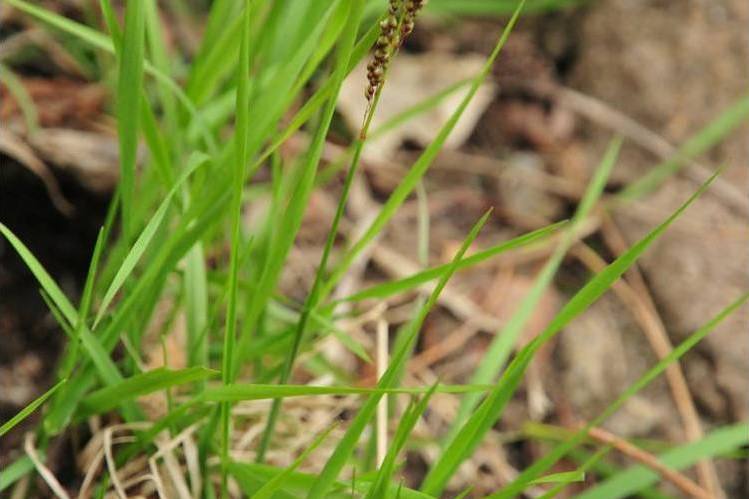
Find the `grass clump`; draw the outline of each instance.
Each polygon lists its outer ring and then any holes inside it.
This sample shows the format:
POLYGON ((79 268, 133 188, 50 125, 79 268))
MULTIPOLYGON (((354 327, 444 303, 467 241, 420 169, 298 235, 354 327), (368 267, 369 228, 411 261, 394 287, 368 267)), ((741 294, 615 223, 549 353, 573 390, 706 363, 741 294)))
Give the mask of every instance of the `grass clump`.
MULTIPOLYGON (((103 26, 86 26, 22 0, 7 3, 56 31, 61 31, 88 45, 103 80, 116 74, 114 109, 119 140, 121 181, 93 253, 82 296, 76 307, 23 242, 1 223, 0 232, 31 270, 69 342, 58 367, 58 383, 0 428, 2 436, 34 411, 43 412, 34 436, 35 454, 26 453, 0 474, 0 490, 11 489, 36 470, 54 491, 60 488, 43 465, 47 448, 64 433, 96 415, 130 432, 121 446, 107 448, 106 465, 94 469, 86 485, 100 494, 125 488, 115 471, 140 456, 149 456, 157 473, 166 469, 175 490, 197 497, 439 497, 502 416, 538 350, 604 294, 709 186, 712 178, 661 224, 578 290, 540 335, 512 356, 520 333, 593 210, 610 208, 605 189, 622 141, 613 140, 570 222, 556 223, 470 255, 468 251, 492 216, 491 210, 476 221, 451 261, 396 280, 338 295, 336 291, 363 253, 372 246, 420 183, 493 66, 521 14, 525 2, 465 2, 468 12, 512 14, 477 76, 444 92, 465 91, 464 98, 355 240, 339 244, 347 205, 388 69, 426 3, 419 0, 391 0, 376 12, 365 0, 279 2, 219 0, 212 2, 201 42, 192 56, 175 61, 169 52, 154 1, 128 0, 122 27, 110 1, 102 0, 103 26), (426 319, 453 275, 510 250, 555 240, 559 243, 518 310, 497 335, 466 385, 401 386, 403 374, 426 319), (311 283, 300 304, 284 295, 280 283, 314 192, 327 177, 320 170, 343 81, 373 46, 367 82, 361 82, 368 109, 345 157, 347 166, 338 201, 311 283), (418 290, 428 284, 432 290, 417 303, 374 387, 361 387, 316 352, 330 333, 364 361, 371 359, 365 347, 343 329, 342 306, 418 290), (321 429, 307 447, 282 468, 268 457, 290 430, 280 423, 284 407, 298 399, 356 397, 347 421, 321 429), (423 444, 413 434, 439 393, 459 394, 462 403, 419 487, 407 488, 399 475, 404 450, 423 444), (153 329, 165 346, 172 322, 153 320, 163 304, 171 304, 171 315, 185 319, 184 366, 168 368, 174 351, 162 347, 164 367, 145 369, 143 359, 153 329), (375 440, 370 431, 380 403, 396 393, 410 398, 379 466, 366 457, 375 440), (302 128, 310 139, 297 155, 282 154, 280 148, 302 128), (334 384, 295 383, 296 366, 334 384), (166 401, 160 411, 150 413, 137 400, 157 394, 166 401), (259 427, 244 454, 248 424, 259 427), (141 139, 149 152, 143 165, 137 161, 141 139), (268 201, 264 207, 247 200, 261 195, 268 201), (244 224, 247 212, 258 213, 254 224, 244 224)), ((584 478, 606 454, 599 451, 576 471, 548 474, 550 467, 585 443, 588 429, 600 423, 691 348, 748 298, 744 294, 660 361, 598 417, 571 435, 491 497, 515 497, 528 487, 555 486, 549 493, 584 478)), ((680 155, 623 191, 616 203, 644 194, 677 170, 684 156, 696 154, 720 140, 745 113, 745 100, 726 119, 714 123, 681 150, 680 155)), ((746 434, 726 427, 696 442, 664 452, 662 462, 679 468, 746 444, 746 434)), ((656 477, 642 468, 616 470, 587 497, 619 497, 652 486, 656 477)), ((442 94, 414 103, 387 128, 439 104, 442 94)), ((434 13, 455 12, 457 3, 434 1, 434 13)), ((544 9, 571 2, 528 2, 533 9, 544 9)), ((162 495, 164 484, 152 486, 162 495)))

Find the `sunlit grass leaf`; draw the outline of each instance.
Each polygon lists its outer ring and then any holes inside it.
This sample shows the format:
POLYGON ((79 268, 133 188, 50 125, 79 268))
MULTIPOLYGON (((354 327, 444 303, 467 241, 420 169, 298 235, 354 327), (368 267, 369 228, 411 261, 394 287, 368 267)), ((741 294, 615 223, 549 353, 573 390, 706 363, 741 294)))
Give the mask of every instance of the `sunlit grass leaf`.
POLYGON ((435 138, 427 147, 412 166, 385 203, 376 217, 364 233, 343 256, 327 283, 322 294, 326 295, 328 290, 340 279, 360 253, 366 248, 383 229, 422 178, 454 128, 465 110, 488 75, 495 61, 519 17, 525 1, 521 0, 518 4, 513 16, 508 22, 492 52, 486 61, 480 73, 473 80, 468 91, 457 108, 440 130, 435 138))
POLYGON ((174 371, 166 368, 158 368, 127 378, 116 384, 100 389, 87 396, 82 402, 82 406, 89 414, 105 412, 115 407, 124 401, 129 400, 157 391, 176 386, 203 380, 220 375, 218 371, 213 370, 202 367, 193 367, 174 371))
POLYGON ((601 424, 618 410, 625 402, 664 372, 667 367, 682 357, 704 338, 729 316, 749 301, 749 293, 745 293, 691 335, 630 386, 597 417, 592 420, 584 427, 550 452, 527 468, 506 488, 491 497, 499 499, 514 497, 532 480, 550 468, 555 463, 586 438, 589 428, 601 424))
POLYGON ((136 265, 152 240, 164 218, 174 196, 188 177, 199 167, 208 163, 208 157, 201 153, 194 153, 191 157, 186 168, 180 177, 174 184, 131 248, 114 277, 103 297, 94 324, 94 329, 104 316, 109 305, 125 281, 132 273, 136 265))
MULTIPOLYGON (((700 460, 713 457, 740 448, 749 444, 749 423, 743 422, 738 424, 719 428, 711 432, 699 441, 684 444, 657 456, 659 462, 675 470, 680 470, 693 465, 700 460)), ((651 470, 640 465, 635 465, 611 477, 578 495, 579 499, 614 499, 631 496, 644 488, 658 483, 660 476, 651 470)))
MULTIPOLYGON (((622 141, 617 139, 611 142, 584 195, 579 204, 572 221, 563 238, 552 255, 539 273, 532 286, 517 308, 493 339, 470 378, 470 384, 485 384, 494 382, 509 357, 526 325, 536 311, 543 296, 553 279, 565 256, 574 242, 579 229, 589 216, 591 210, 602 194, 618 157, 622 141)), ((446 441, 447 446, 479 402, 479 395, 469 396, 463 398, 446 441)))
MULTIPOLYGON (((387 369, 378 382, 377 388, 391 388, 398 378, 415 343, 422 325, 449 280, 455 272, 460 261, 469 247, 477 237, 480 230, 489 218, 492 211, 488 211, 474 226, 453 259, 449 270, 443 275, 425 303, 421 306, 415 319, 410 325, 406 338, 392 356, 387 369)), ((346 433, 335 449, 309 493, 309 498, 320 498, 324 497, 333 484, 352 453, 364 429, 373 417, 382 395, 376 394, 371 396, 355 416, 346 433)))
POLYGON ((563 483, 565 484, 577 482, 581 482, 585 480, 585 472, 573 471, 571 472, 563 472, 546 475, 537 478, 530 482, 530 485, 547 484, 554 484, 563 483))
POLYGON ((268 499, 272 498, 277 490, 281 488, 284 483, 291 475, 328 436, 335 427, 335 424, 318 435, 290 466, 267 482, 265 485, 252 495, 252 499, 268 499))
MULTIPOLYGON (((369 299, 383 299, 404 292, 412 290, 423 284, 437 279, 451 266, 447 263, 419 272, 408 277, 375 285, 338 300, 338 302, 349 301, 354 302, 369 299)), ((469 268, 508 251, 531 245, 551 235, 568 223, 563 221, 548 226, 517 237, 476 253, 465 258, 458 264, 458 270, 469 268)))
POLYGON ((30 415, 49 398, 52 394, 56 392, 58 388, 68 381, 64 378, 42 395, 30 403, 9 420, 1 425, 0 426, 0 436, 5 434, 30 415))
POLYGON ((421 490, 435 495, 440 493, 457 468, 473 451, 501 415, 507 403, 515 393, 531 360, 538 349, 599 298, 644 252, 649 246, 663 234, 666 230, 710 185, 716 176, 712 176, 710 180, 701 186, 687 201, 662 223, 642 239, 636 243, 602 271, 594 276, 582 289, 577 292, 552 320, 542 333, 521 350, 508 367, 494 389, 481 404, 456 434, 455 438, 445 448, 426 476, 421 490))

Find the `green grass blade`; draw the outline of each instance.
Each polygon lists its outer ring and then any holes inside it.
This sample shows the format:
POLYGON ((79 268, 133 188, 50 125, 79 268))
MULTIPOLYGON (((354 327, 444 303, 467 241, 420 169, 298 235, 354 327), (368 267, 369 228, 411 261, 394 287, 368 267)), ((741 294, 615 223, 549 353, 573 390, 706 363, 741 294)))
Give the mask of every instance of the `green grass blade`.
POLYGON ((31 135, 38 130, 39 126, 38 121, 38 113, 37 108, 32 98, 24 86, 20 78, 6 65, 0 63, 0 82, 4 84, 10 94, 14 99, 21 111, 24 118, 27 134, 31 135))
MULTIPOLYGON (((338 225, 342 217, 346 199, 350 180, 345 186, 337 207, 332 225, 329 231, 311 291, 306 299, 302 313, 295 329, 291 348, 284 362, 279 382, 286 383, 290 377, 304 336, 309 318, 318 302, 320 287, 323 281, 328 261, 337 233, 338 225)), ((347 22, 341 38, 337 64, 333 80, 334 95, 338 94, 345 78, 356 40, 356 36, 364 5, 363 1, 355 1, 344 12, 347 22)), ((323 120, 313 140, 309 157, 309 164, 305 166, 306 175, 300 183, 303 188, 296 204, 299 208, 306 206, 309 195, 314 187, 314 182, 323 146, 336 106, 336 99, 330 99, 323 114, 323 120)), ((283 400, 277 399, 273 403, 266 428, 263 434, 258 452, 258 462, 262 462, 266 450, 270 442, 281 406, 283 400)), ((297 208, 290 234, 296 234, 303 211, 297 208)))
POLYGON ((36 278, 40 285, 48 294, 52 300, 60 310, 69 325, 74 326, 78 320, 78 315, 76 310, 56 283, 30 251, 10 230, 7 226, 0 222, 0 232, 14 248, 26 265, 36 278))
MULTIPOLYGON (((384 299, 399 293, 409 291, 438 278, 451 266, 447 263, 419 272, 408 277, 375 285, 341 299, 336 302, 355 302, 367 299, 384 299)), ((499 244, 485 250, 480 251, 462 260, 458 266, 458 270, 472 267, 502 253, 527 246, 549 236, 568 223, 562 221, 528 233, 508 241, 499 244)))
POLYGON ((612 415, 630 398, 663 373, 668 366, 682 357, 703 339, 723 321, 740 307, 746 304, 749 300, 749 292, 740 297, 707 323, 696 331, 674 349, 626 390, 609 406, 603 412, 565 442, 556 447, 548 454, 523 471, 509 487, 491 497, 499 499, 513 497, 525 488, 528 482, 547 470, 572 449, 586 438, 589 428, 601 424, 612 415))
POLYGON ((127 378, 116 384, 101 389, 90 394, 82 401, 82 405, 87 414, 103 413, 119 405, 124 401, 129 400, 164 389, 207 379, 219 375, 218 371, 200 367, 193 367, 177 370, 172 370, 165 368, 159 368, 127 378))
POLYGON ((429 402, 436 390, 439 384, 435 384, 418 402, 410 405, 402 416, 392 442, 389 447, 388 451, 376 475, 373 483, 366 497, 368 499, 376 499, 380 497, 385 497, 387 485, 390 483, 395 466, 397 456, 405 444, 412 431, 419 419, 426 409, 429 402))
MULTIPOLYGON (((616 162, 621 145, 621 140, 614 140, 610 144, 579 205, 565 236, 539 274, 531 288, 518 307, 501 330, 497 332, 471 377, 469 383, 474 384, 485 384, 493 382, 509 358, 522 332, 535 311, 544 293, 551 283, 565 256, 574 242, 578 230, 587 218, 591 210, 602 194, 611 172, 616 162)), ((479 396, 469 396, 463 398, 445 444, 447 446, 479 402, 479 396)))
MULTIPOLYGON (((111 54, 116 54, 115 46, 109 37, 93 29, 47 10, 31 4, 24 0, 6 0, 8 4, 28 14, 57 29, 72 35, 91 46, 111 54)), ((213 154, 217 149, 216 143, 204 121, 196 109, 194 104, 175 81, 155 68, 149 61, 144 61, 144 70, 158 81, 162 83, 175 95, 182 106, 189 112, 209 150, 213 154)))
POLYGON ((2 492, 23 477, 34 470, 34 464, 28 456, 23 456, 4 468, 0 474, 0 492, 2 492))
POLYGON ((585 480, 585 473, 580 471, 571 471, 569 472, 563 472, 546 475, 537 478, 530 482, 530 485, 549 484, 568 484, 577 482, 581 482, 585 480))
MULTIPOLYGON (((248 495, 252 493, 283 470, 272 466, 255 463, 246 463, 232 462, 229 466, 230 471, 244 492, 248 495)), ((286 497, 293 498, 304 497, 316 480, 318 476, 309 473, 293 472, 287 478, 282 489, 277 492, 279 497, 286 497)), ((336 481, 331 488, 330 492, 325 499, 351 499, 353 490, 355 494, 363 495, 367 493, 372 483, 370 479, 357 476, 355 480, 341 481, 336 481)), ((390 483, 387 497, 395 497, 400 488, 402 499, 434 499, 433 497, 405 487, 398 484, 390 483)))
MULTIPOLYGON (((682 445, 657 456, 659 462, 675 470, 681 470, 693 465, 701 460, 714 457, 722 453, 729 452, 749 444, 749 425, 745 422, 720 428, 713 431, 700 440, 682 445)), ((578 499, 615 499, 635 495, 641 490, 651 485, 657 484, 660 478, 656 473, 640 465, 635 465, 613 476, 580 494, 578 499)))
MULTIPOLYGON (((394 353, 387 369, 378 382, 377 388, 390 388, 397 379, 417 338, 421 327, 427 315, 436 302, 440 294, 455 271, 462 257, 475 239, 491 213, 489 210, 472 229, 453 259, 449 271, 444 274, 431 294, 419 311, 408 332, 408 337, 394 353)), ((330 490, 341 470, 351 455, 361 434, 374 415, 381 396, 376 394, 371 396, 359 411, 342 439, 325 465, 309 494, 309 499, 322 498, 330 490)))
MULTIPOLYGON (((296 237, 311 193, 328 131, 336 108, 337 100, 332 96, 337 96, 348 69, 355 41, 355 36, 359 21, 352 22, 350 27, 344 32, 332 78, 334 82, 331 96, 321 114, 320 121, 317 127, 308 151, 299 165, 289 176, 287 185, 288 200, 284 206, 279 226, 275 227, 268 258, 263 264, 262 273, 249 311, 247 315, 248 327, 244 330, 240 340, 234 370, 238 367, 242 357, 249 349, 249 342, 260 315, 265 308, 268 298, 274 290, 287 255, 296 237)), ((351 5, 350 16, 360 16, 358 1, 351 5)), ((328 10, 333 9, 336 5, 331 5, 328 10)))
MULTIPOLYGON (((227 308, 222 357, 222 380, 225 385, 232 382, 232 364, 235 353, 237 309, 237 296, 241 239, 241 215, 242 193, 245 175, 249 133, 249 65, 251 13, 251 0, 245 0, 243 7, 240 51, 240 58, 237 73, 238 86, 236 104, 236 124, 234 134, 234 148, 230 210, 231 221, 229 277, 227 285, 227 308)), ((230 406, 223 403, 220 410, 221 418, 221 450, 222 474, 221 485, 222 497, 227 497, 227 477, 226 464, 228 463, 230 430, 230 406)))
MULTIPOLYGON (((42 287, 64 318, 68 326, 75 327, 79 322, 78 313, 40 263, 27 248, 4 224, 0 223, 0 231, 10 243, 37 279, 42 287)), ((97 338, 84 326, 79 331, 81 340, 104 381, 109 384, 115 383, 123 378, 117 368, 108 355, 97 338)))
POLYGON ((345 253, 326 285, 323 295, 327 295, 329 290, 337 283, 360 253, 367 247, 382 230, 396 212, 424 175, 452 131, 475 94, 490 72, 493 64, 517 21, 525 1, 521 0, 518 5, 512 17, 504 29, 495 47, 478 76, 472 82, 470 88, 458 107, 425 150, 390 196, 375 219, 368 228, 364 235, 345 253))
POLYGON ((64 384, 67 382, 67 379, 62 379, 45 393, 30 403, 9 420, 0 425, 0 435, 1 437, 30 415, 38 408, 54 393, 64 384))
POLYGON ((309 456, 328 436, 337 425, 333 425, 326 430, 319 434, 291 465, 270 480, 253 495, 251 499, 271 499, 275 493, 291 475, 309 456))
POLYGON ((132 0, 126 3, 123 48, 119 61, 119 73, 115 103, 120 155, 120 180, 123 228, 126 240, 134 237, 133 205, 135 200, 135 184, 138 138, 139 132, 139 114, 143 74, 145 19, 144 0, 132 0))
MULTIPOLYGON (((378 387, 370 388, 364 387, 336 386, 295 385, 235 383, 231 385, 208 387, 200 396, 200 400, 213 403, 259 400, 286 397, 299 397, 321 395, 373 395, 396 394, 422 394, 427 393, 432 389, 425 387, 378 387)), ((446 393, 459 394, 490 391, 494 386, 466 385, 437 385, 434 390, 438 393, 446 393)))
POLYGON ((718 144, 728 135, 749 119, 749 96, 746 96, 735 103, 682 145, 673 157, 650 169, 648 173, 628 186, 616 196, 620 199, 625 200, 636 199, 652 191, 670 176, 677 172, 685 165, 686 161, 704 153, 718 144))
POLYGON ((710 186, 716 175, 704 184, 679 208, 668 218, 645 237, 631 247, 602 271, 596 275, 580 290, 572 298, 552 320, 545 330, 524 348, 520 352, 506 370, 496 387, 463 426, 432 467, 422 485, 422 491, 436 495, 440 493, 449 479, 463 460, 467 458, 501 415, 505 406, 517 389, 528 366, 537 350, 571 321, 599 298, 644 252, 692 203, 710 186))
POLYGON ((94 324, 95 329, 106 312, 108 307, 123 284, 133 271, 136 265, 150 244, 163 220, 174 196, 189 176, 198 168, 208 163, 208 157, 201 153, 194 153, 188 162, 188 166, 172 187, 133 245, 114 277, 103 297, 94 324))

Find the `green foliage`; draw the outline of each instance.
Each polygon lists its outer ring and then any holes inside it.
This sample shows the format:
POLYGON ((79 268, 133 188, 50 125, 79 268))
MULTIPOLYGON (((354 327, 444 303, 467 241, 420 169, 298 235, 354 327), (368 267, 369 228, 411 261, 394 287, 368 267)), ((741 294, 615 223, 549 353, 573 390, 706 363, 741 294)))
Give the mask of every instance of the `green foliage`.
MULTIPOLYGON (((2 436, 35 411, 42 413, 37 431, 41 460, 50 441, 86 417, 114 414, 128 423, 146 420, 136 398, 164 390, 170 403, 166 414, 113 456, 120 463, 151 449, 157 434, 199 426, 199 462, 206 483, 221 476, 221 494, 228 495, 230 477, 246 495, 257 497, 388 497, 419 498, 441 496, 454 475, 501 417, 537 351, 609 289, 710 185, 709 181, 668 218, 577 291, 537 338, 512 355, 519 337, 568 252, 596 208, 609 209, 652 191, 689 159, 707 151, 743 123, 749 113, 747 97, 737 102, 680 148, 678 154, 613 196, 603 194, 620 146, 618 139, 610 145, 571 221, 558 222, 466 256, 466 252, 492 214, 488 211, 472 228, 452 261, 333 299, 333 291, 362 253, 381 235, 407 198, 419 193, 419 251, 423 261, 429 228, 421 182, 477 91, 488 76, 521 13, 563 8, 578 2, 571 0, 496 1, 492 0, 433 0, 424 15, 511 15, 478 75, 422 98, 377 129, 369 131, 377 96, 342 161, 321 172, 323 151, 336 121, 336 108, 343 81, 364 58, 377 39, 385 2, 358 0, 283 2, 218 0, 211 3, 201 41, 190 57, 174 52, 160 22, 158 1, 127 1, 122 26, 110 1, 101 0, 103 27, 87 26, 23 0, 7 0, 7 4, 89 49, 103 79, 115 82, 112 92, 119 141, 121 181, 91 256, 89 270, 80 300, 67 296, 26 245, 1 222, 0 233, 34 275, 42 294, 68 338, 54 387, 0 426, 2 436), (557 246, 517 311, 495 337, 466 385, 401 386, 401 378, 428 316, 454 272, 475 267, 503 253, 552 243, 557 246), (430 110, 458 90, 466 96, 391 193, 359 239, 344 247, 339 239, 349 195, 368 136, 376 136, 430 110), (417 300, 413 319, 401 328, 384 374, 373 387, 356 386, 350 375, 314 353, 329 334, 365 362, 373 362, 363 343, 343 331, 336 311, 340 305, 383 300, 416 290, 427 291, 417 300), (360 402, 340 439, 333 443, 332 428, 321 433, 285 469, 261 463, 267 449, 272 449, 285 398, 357 395, 360 402), (300 307, 282 293, 280 282, 314 191, 346 166, 346 177, 310 289, 300 307), (441 392, 459 395, 461 406, 419 491, 403 486, 397 459, 418 443, 412 432, 441 392), (163 339, 172 329, 154 318, 163 307, 185 320, 184 368, 143 370, 138 359, 146 352, 147 331, 163 339), (365 464, 363 438, 383 397, 398 395, 413 399, 399 421, 381 467, 365 464), (257 447, 257 464, 231 459, 232 426, 246 423, 231 411, 235 404, 256 400, 273 401, 257 447), (295 384, 294 368, 303 364, 310 372, 341 381, 334 385, 295 384), (325 445, 331 451, 318 474, 298 472, 325 445), (279 151, 298 130, 307 130, 310 139, 296 154, 279 151), (342 471, 362 464, 364 473, 342 481, 342 471), (248 211, 259 222, 245 224, 248 211), (267 210, 253 200, 267 198, 267 210)), ((530 485, 551 484, 550 497, 566 485, 598 473, 606 450, 597 451, 574 472, 548 474, 552 465, 587 440, 585 429, 567 433, 553 451, 526 469, 495 497, 515 497, 530 485)), ((716 429, 701 441, 670 449, 659 457, 676 469, 747 445, 746 425, 716 429)), ((590 424, 598 424, 693 347, 719 323, 749 298, 745 294, 677 347, 590 424)), ((623 470, 609 466, 610 474, 582 497, 623 497, 655 485, 657 477, 639 466, 623 470)), ((35 470, 32 460, 22 456, 0 472, 0 492, 35 470)), ((2 79, 21 103, 30 128, 36 125, 35 111, 14 76, 3 67, 2 79)), ((208 486, 200 494, 212 498, 217 492, 208 486)), ((109 479, 100 478, 102 492, 109 479)))

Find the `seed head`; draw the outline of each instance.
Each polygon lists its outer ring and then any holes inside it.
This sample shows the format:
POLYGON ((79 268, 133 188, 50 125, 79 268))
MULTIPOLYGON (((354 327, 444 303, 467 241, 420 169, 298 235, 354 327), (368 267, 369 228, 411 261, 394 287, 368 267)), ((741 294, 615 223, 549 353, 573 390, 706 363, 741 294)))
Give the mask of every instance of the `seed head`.
POLYGON ((369 84, 365 91, 366 98, 371 101, 378 89, 382 85, 387 68, 393 53, 397 50, 407 36, 413 32, 416 15, 426 2, 425 0, 388 0, 388 14, 380 23, 380 34, 375 44, 375 48, 372 59, 367 66, 367 77, 369 84))

